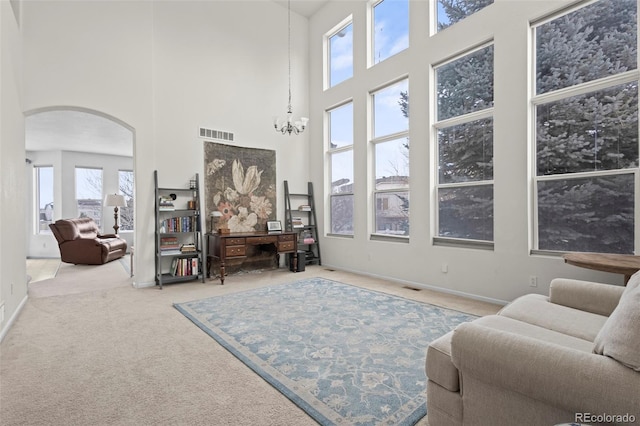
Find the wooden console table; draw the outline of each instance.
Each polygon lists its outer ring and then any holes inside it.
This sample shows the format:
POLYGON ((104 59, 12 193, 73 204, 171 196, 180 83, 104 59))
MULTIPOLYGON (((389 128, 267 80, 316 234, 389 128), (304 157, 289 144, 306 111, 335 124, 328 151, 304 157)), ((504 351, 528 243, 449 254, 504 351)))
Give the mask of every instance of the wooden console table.
POLYGON ((607 272, 623 274, 625 286, 632 275, 640 269, 640 256, 612 254, 590 253, 568 253, 563 256, 565 263, 580 267, 607 272))
POLYGON ((293 270, 297 272, 297 232, 283 232, 275 234, 271 234, 264 232, 250 232, 248 233, 236 233, 224 234, 214 233, 206 234, 207 238, 207 276, 209 278, 212 259, 218 258, 220 262, 220 272, 221 284, 224 285, 225 275, 225 264, 227 259, 237 259, 247 257, 247 246, 255 246, 270 245, 275 248, 276 256, 276 267, 279 266, 279 258, 282 253, 293 253, 293 270))

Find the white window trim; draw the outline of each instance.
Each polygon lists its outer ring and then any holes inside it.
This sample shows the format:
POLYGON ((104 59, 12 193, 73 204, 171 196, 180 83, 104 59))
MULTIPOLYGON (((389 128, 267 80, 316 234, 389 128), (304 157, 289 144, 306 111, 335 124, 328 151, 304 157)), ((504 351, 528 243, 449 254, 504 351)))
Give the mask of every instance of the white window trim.
MULTIPOLYGON (((324 75, 323 90, 329 90, 335 86, 331 86, 331 46, 330 39, 338 33, 350 25, 353 25, 353 16, 351 14, 335 26, 326 33, 323 38, 323 63, 324 75)), ((352 69, 352 78, 356 69, 352 69)), ((355 36, 355 27, 353 30, 355 36)), ((355 64, 351 63, 353 68, 355 64)), ((354 58, 351 59, 354 63, 354 58)))
MULTIPOLYGON (((471 48, 432 65, 431 70, 434 97, 431 102, 433 106, 431 137, 433 141, 431 153, 434 165, 433 170, 433 203, 434 209, 433 214, 434 220, 432 241, 434 245, 493 250, 495 241, 488 241, 471 239, 444 237, 439 235, 439 190, 449 188, 479 186, 490 186, 494 189, 494 179, 448 183, 440 183, 439 168, 439 152, 438 131, 443 129, 484 119, 494 119, 494 105, 487 108, 440 120, 437 119, 438 111, 437 104, 437 70, 441 67, 490 46, 494 46, 496 42, 492 39, 481 43, 471 48)), ((437 16, 434 23, 437 28, 437 16)))
MULTIPOLYGON (((376 225, 376 195, 379 193, 387 193, 406 192, 410 194, 411 184, 405 189, 376 190, 376 178, 375 167, 376 163, 375 152, 375 145, 403 138, 409 139, 410 121, 410 117, 408 117, 407 129, 402 131, 386 134, 382 136, 374 137, 375 131, 375 94, 381 91, 403 81, 407 81, 407 87, 409 87, 409 79, 408 74, 404 74, 391 81, 370 90, 368 98, 369 102, 368 109, 370 113, 369 128, 368 138, 369 142, 368 158, 370 158, 371 170, 369 181, 371 182, 371 190, 369 191, 372 195, 369 205, 371 206, 370 221, 368 226, 370 238, 382 241, 386 240, 390 241, 396 239, 409 239, 410 235, 397 236, 378 233, 376 225)), ((411 224, 411 216, 409 212, 409 221, 411 224)), ((411 169, 408 173, 411 174, 411 169)))
MULTIPOLYGON (((537 87, 536 68, 536 31, 538 27, 596 2, 595 0, 566 8, 551 15, 531 23, 530 34, 531 45, 530 82, 531 99, 530 104, 530 170, 531 192, 530 196, 531 214, 530 240, 531 244, 530 254, 537 255, 557 255, 561 252, 539 249, 538 184, 543 181, 550 181, 630 174, 634 175, 635 191, 637 195, 640 182, 640 167, 621 169, 558 174, 538 176, 537 171, 537 138, 536 127, 537 119, 536 110, 538 106, 601 90, 605 90, 620 85, 633 82, 640 84, 640 69, 636 69, 609 76, 540 94, 536 94, 537 87)), ((640 247, 640 222, 635 222, 634 248, 640 247)), ((640 201, 636 195, 634 206, 636 212, 640 211, 640 201)))

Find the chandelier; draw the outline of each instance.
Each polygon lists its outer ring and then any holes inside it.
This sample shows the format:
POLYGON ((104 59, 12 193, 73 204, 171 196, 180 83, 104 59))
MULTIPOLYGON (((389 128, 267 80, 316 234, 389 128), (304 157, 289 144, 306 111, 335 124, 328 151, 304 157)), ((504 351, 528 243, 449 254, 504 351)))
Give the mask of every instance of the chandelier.
POLYGON ((288 105, 286 118, 282 120, 277 117, 274 117, 274 126, 276 131, 285 134, 298 134, 303 132, 309 120, 307 117, 301 117, 300 120, 293 120, 293 116, 291 102, 291 19, 290 0, 288 2, 288 88, 288 105))

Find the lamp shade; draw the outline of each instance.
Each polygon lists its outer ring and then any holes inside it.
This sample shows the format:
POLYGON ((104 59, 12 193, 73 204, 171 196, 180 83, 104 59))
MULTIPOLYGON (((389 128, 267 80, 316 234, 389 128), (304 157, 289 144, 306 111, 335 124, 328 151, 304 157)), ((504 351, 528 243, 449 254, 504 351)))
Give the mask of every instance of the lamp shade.
POLYGON ((117 207, 125 207, 126 205, 125 199, 123 195, 113 194, 107 194, 105 197, 104 201, 104 205, 106 206, 117 207))

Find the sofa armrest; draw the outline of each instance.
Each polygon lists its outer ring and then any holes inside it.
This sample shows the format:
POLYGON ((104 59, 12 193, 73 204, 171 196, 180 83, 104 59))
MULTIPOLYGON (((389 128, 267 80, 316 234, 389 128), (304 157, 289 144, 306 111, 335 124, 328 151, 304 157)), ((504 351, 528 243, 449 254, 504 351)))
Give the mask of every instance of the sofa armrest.
POLYGON ((104 239, 117 238, 121 238, 118 235, 114 234, 102 234, 97 236, 98 239, 104 239))
POLYGON ((455 329, 452 340, 452 361, 460 371, 463 395, 465 376, 469 376, 498 388, 502 388, 569 412, 582 413, 632 414, 640 419, 640 374, 608 357, 580 351, 528 337, 483 326, 472 322, 462 324, 455 329))
POLYGON ((549 296, 549 302, 558 304, 584 311, 606 316, 611 314, 617 305, 625 287, 599 283, 570 279, 557 278, 551 281, 549 296))

